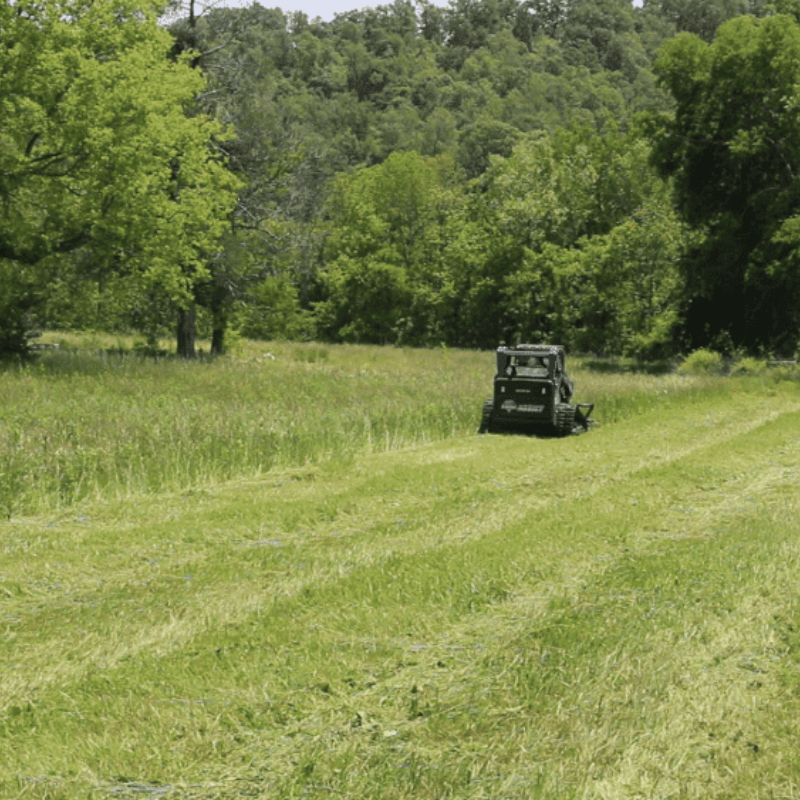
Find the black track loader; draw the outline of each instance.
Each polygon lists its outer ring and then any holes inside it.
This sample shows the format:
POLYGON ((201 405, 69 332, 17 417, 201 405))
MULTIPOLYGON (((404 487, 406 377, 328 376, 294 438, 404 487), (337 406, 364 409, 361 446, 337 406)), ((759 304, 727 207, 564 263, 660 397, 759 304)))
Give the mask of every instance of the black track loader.
POLYGON ((572 404, 574 386, 566 372, 564 347, 557 345, 544 345, 520 344, 514 347, 501 346, 496 350, 497 369, 495 377, 493 398, 484 403, 479 433, 513 432, 526 433, 541 433, 562 436, 588 429, 590 416, 595 404, 572 404))

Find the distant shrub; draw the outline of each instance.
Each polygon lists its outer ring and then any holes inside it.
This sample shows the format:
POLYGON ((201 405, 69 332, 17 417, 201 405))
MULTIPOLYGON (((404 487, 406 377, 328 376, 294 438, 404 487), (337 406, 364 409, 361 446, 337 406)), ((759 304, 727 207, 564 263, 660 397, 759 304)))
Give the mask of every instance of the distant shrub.
POLYGON ((689 354, 678 367, 678 373, 688 375, 708 375, 721 374, 724 370, 724 363, 722 355, 715 351, 705 348, 701 348, 689 354))
POLYGON ((764 361, 751 357, 741 357, 734 361, 730 369, 731 375, 758 375, 763 373, 766 369, 766 365, 764 361))
POLYGON ((277 275, 268 277, 249 291, 248 304, 240 311, 239 327, 242 335, 250 338, 266 340, 309 339, 313 326, 308 313, 301 308, 297 290, 286 276, 277 275))
POLYGON ((777 380, 790 380, 795 381, 800 380, 800 368, 797 363, 793 363, 790 361, 774 364, 774 362, 769 364, 769 372, 770 376, 777 380))

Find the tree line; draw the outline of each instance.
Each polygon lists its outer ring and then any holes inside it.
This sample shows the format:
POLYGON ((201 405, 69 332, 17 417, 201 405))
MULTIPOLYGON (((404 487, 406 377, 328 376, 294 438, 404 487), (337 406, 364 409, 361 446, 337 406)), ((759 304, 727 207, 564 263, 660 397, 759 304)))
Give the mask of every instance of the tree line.
POLYGON ((212 351, 223 352, 229 328, 254 337, 324 338, 333 341, 486 347, 517 338, 555 340, 580 351, 657 358, 695 347, 795 352, 800 334, 800 193, 795 175, 800 166, 800 2, 793 0, 646 0, 640 8, 625 0, 452 0, 447 8, 401 0, 379 8, 337 15, 330 23, 258 6, 185 13, 165 24, 161 0, 4 0, 0 16, 0 352, 24 353, 32 331, 41 326, 141 331, 151 347, 169 331, 180 355, 194 355, 196 332, 212 337, 212 351))

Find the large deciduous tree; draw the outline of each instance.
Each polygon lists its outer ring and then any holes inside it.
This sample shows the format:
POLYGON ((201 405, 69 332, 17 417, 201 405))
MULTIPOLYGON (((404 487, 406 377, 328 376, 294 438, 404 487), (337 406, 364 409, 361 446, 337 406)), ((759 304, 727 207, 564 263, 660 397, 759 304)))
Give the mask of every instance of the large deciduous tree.
POLYGON ((216 154, 214 142, 225 134, 215 122, 200 114, 189 114, 204 77, 185 62, 169 60, 172 38, 158 24, 159 3, 137 0, 4 0, 0 6, 0 282, 0 304, 11 299, 0 315, 0 328, 7 326, 6 349, 22 347, 20 309, 35 311, 37 288, 67 260, 91 274, 134 274, 179 306, 189 302, 195 282, 207 276, 206 261, 215 250, 235 198, 236 181, 216 154))
POLYGON ((664 46, 657 63, 659 76, 676 101, 675 115, 661 118, 653 130, 655 160, 665 174, 674 176, 678 206, 687 221, 705 236, 685 263, 689 297, 688 330, 694 344, 731 342, 740 346, 790 350, 796 346, 800 329, 800 81, 800 24, 791 16, 764 18, 740 17, 723 24, 710 45, 691 33, 679 35, 664 46))
POLYGON ((453 228, 463 223, 460 206, 449 185, 454 169, 446 158, 425 158, 414 152, 395 153, 382 163, 338 178, 328 202, 328 235, 320 277, 327 298, 316 309, 320 330, 329 337, 360 342, 428 344, 450 340, 453 293, 453 260, 460 238, 453 228))
POLYGON ((464 275, 461 291, 464 298, 464 315, 475 344, 488 344, 498 339, 551 338, 585 350, 651 356, 663 354, 673 342, 680 282, 675 261, 683 247, 684 231, 666 207, 665 186, 648 162, 649 148, 636 133, 609 132, 604 137, 584 129, 551 136, 531 136, 519 143, 509 158, 496 158, 476 186, 474 205, 484 227, 487 253, 480 268, 464 275))

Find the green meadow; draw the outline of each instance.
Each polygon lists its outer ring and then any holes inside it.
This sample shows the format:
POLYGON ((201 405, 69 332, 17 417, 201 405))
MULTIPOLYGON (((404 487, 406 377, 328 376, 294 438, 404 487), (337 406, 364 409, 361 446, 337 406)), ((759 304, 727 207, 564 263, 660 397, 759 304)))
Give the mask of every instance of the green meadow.
MULTIPOLYGON (((199 484, 263 474, 274 468, 353 460, 358 456, 475 432, 483 400, 490 395, 494 363, 492 354, 450 349, 435 350, 283 343, 241 343, 235 356, 212 362, 136 356, 130 339, 102 336, 45 336, 47 349, 35 363, 0 371, 0 514, 6 517, 68 506, 80 501, 194 487, 199 484)), ((696 379, 584 373, 577 371, 581 395, 598 400, 598 419, 611 422, 669 396, 695 394, 704 384, 696 379)))
POLYGON ((234 355, 213 362, 142 358, 129 351, 129 341, 50 336, 61 345, 29 365, 5 367, 0 383, 0 798, 440 798, 499 799, 800 798, 800 491, 800 384, 786 373, 734 378, 643 374, 603 364, 576 361, 577 400, 596 401, 598 424, 589 434, 563 439, 475 435, 482 401, 491 389, 492 353, 242 341, 234 355))

